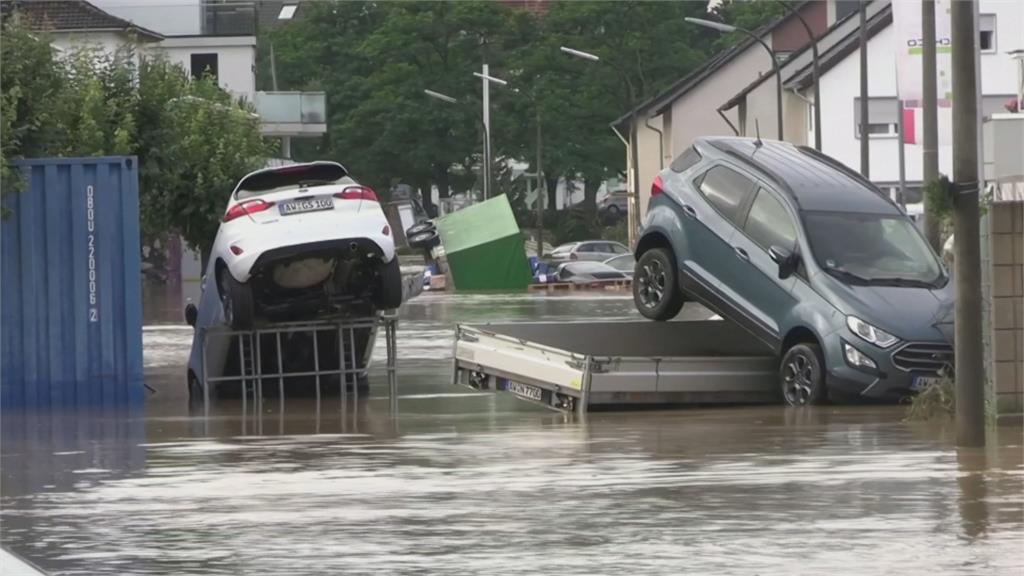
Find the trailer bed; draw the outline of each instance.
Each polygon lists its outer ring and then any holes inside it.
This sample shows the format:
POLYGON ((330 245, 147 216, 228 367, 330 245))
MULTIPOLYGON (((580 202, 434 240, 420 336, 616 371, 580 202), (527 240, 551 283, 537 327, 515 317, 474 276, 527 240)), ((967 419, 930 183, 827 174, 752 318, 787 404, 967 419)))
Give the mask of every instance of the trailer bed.
POLYGON ((735 324, 725 321, 635 322, 539 322, 456 326, 453 383, 481 390, 509 393, 554 409, 583 411, 596 406, 617 406, 666 404, 775 403, 782 397, 777 382, 778 361, 773 351, 735 324))

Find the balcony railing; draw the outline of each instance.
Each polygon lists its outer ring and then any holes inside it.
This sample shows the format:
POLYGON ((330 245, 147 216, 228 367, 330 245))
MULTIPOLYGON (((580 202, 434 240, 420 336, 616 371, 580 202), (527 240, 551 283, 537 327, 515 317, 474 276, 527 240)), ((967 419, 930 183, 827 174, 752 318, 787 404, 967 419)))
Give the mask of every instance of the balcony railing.
POLYGON ((254 104, 264 126, 264 133, 270 135, 312 135, 321 134, 326 131, 326 100, 324 92, 256 92, 254 100, 254 104))

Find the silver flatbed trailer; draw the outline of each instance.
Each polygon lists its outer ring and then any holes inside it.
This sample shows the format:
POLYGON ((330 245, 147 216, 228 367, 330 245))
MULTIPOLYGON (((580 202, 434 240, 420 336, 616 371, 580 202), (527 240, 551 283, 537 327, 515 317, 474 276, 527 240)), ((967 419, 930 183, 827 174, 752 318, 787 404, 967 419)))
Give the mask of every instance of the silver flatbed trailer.
POLYGON ((592 407, 666 404, 775 403, 782 399, 777 375, 778 359, 770 349, 736 325, 727 321, 633 322, 584 322, 457 325, 456 330, 452 383, 484 391, 504 392, 558 410, 583 412, 592 407))

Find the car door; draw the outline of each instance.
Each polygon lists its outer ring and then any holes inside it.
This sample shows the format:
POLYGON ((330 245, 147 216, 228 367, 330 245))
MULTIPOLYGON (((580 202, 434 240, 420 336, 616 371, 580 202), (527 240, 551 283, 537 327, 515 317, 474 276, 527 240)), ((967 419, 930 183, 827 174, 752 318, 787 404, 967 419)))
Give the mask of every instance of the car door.
POLYGON ((584 261, 601 261, 601 254, 597 250, 597 243, 589 242, 587 243, 583 243, 578 246, 576 250, 577 260, 584 261))
POLYGON ((699 198, 685 198, 681 208, 685 218, 683 224, 689 247, 689 258, 681 263, 684 276, 684 290, 706 300, 725 314, 737 306, 731 286, 742 279, 741 270, 731 242, 736 230, 736 222, 745 211, 754 187, 754 180, 723 164, 716 164, 701 175, 695 184, 699 198))
POLYGON ((750 311, 773 345, 779 340, 780 325, 796 303, 793 293, 793 286, 796 281, 796 274, 784 279, 778 279, 779 266, 769 255, 769 249, 774 245, 797 253, 797 235, 794 216, 777 193, 762 186, 757 191, 744 218, 742 227, 732 239, 736 260, 741 263, 744 281, 736 283, 734 287, 742 304, 750 311))

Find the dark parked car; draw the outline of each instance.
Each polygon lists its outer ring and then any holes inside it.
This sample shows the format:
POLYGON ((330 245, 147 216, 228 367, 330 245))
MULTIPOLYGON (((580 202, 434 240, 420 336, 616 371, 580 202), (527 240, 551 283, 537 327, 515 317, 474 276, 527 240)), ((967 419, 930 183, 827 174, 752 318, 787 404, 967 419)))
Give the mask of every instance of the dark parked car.
POLYGON ((634 279, 634 298, 639 311, 648 318, 664 321, 675 316, 686 299, 698 300, 747 328, 781 354, 780 379, 785 399, 791 404, 813 404, 825 400, 829 392, 845 392, 867 397, 902 397, 938 380, 941 371, 952 365, 953 353, 949 338, 953 288, 941 262, 914 225, 887 196, 854 171, 812 149, 782 142, 735 138, 701 138, 655 179, 650 206, 636 252, 638 261, 634 279))

